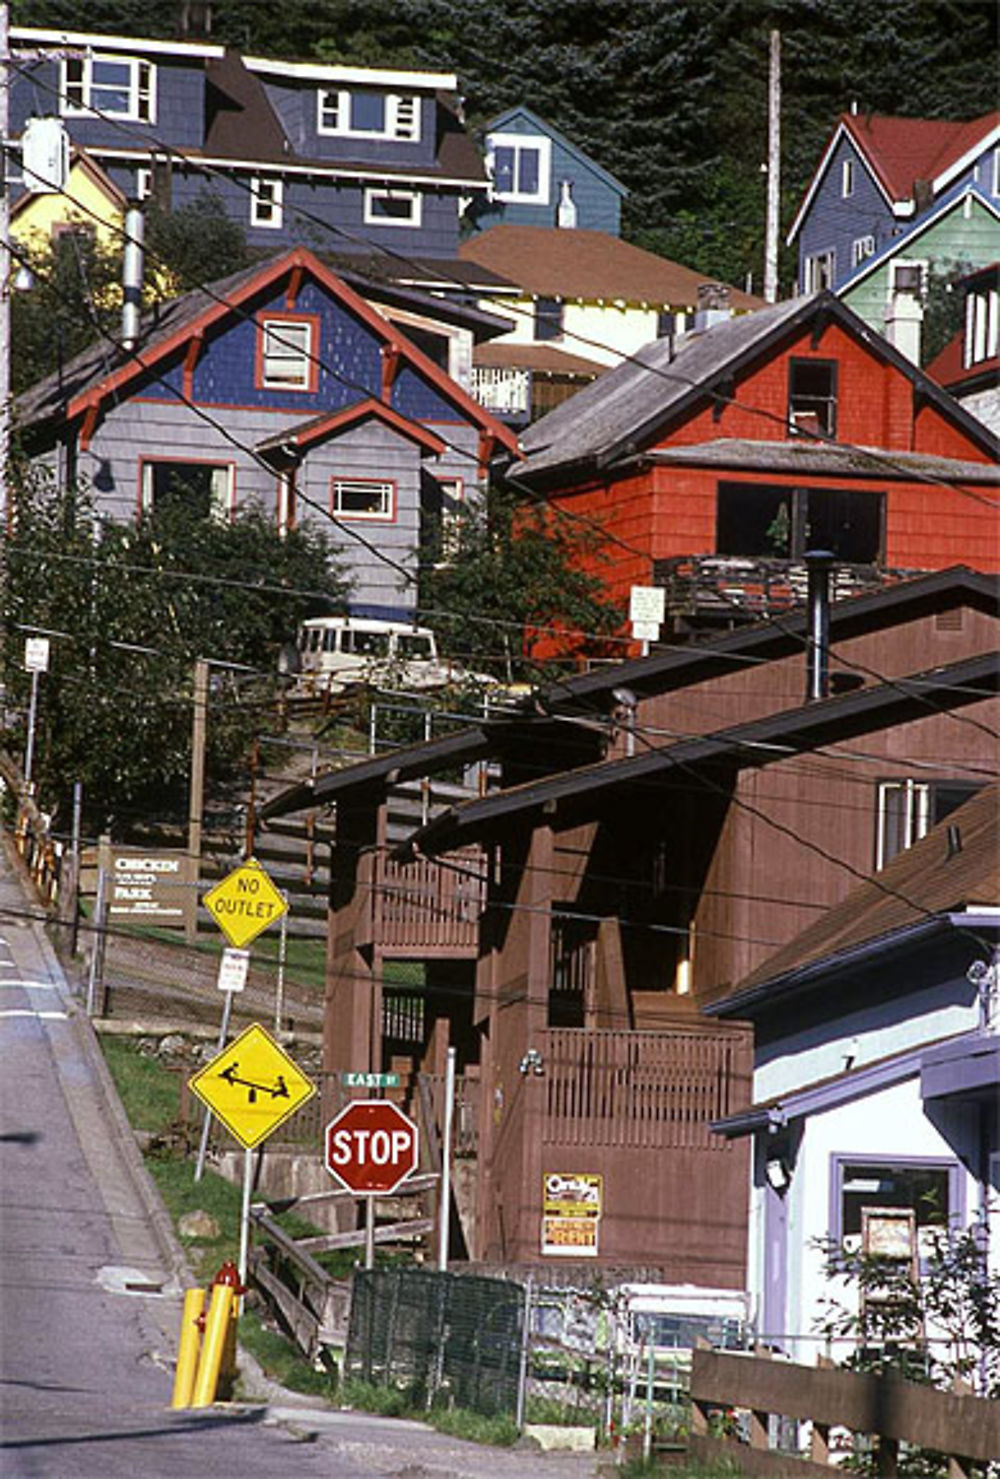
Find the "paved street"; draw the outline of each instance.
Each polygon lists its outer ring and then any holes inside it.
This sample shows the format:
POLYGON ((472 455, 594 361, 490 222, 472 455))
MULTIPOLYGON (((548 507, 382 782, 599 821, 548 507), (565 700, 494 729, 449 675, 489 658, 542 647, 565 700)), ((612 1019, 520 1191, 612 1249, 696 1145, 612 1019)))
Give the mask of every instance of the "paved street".
POLYGON ((269 1400, 199 1415, 169 1411, 181 1291, 186 1282, 183 1260, 130 1137, 83 1009, 70 992, 10 859, 0 856, 0 1179, 4 1197, 0 1223, 0 1474, 11 1479, 153 1479, 157 1476, 337 1478, 378 1475, 434 1479, 518 1479, 523 1476, 582 1479, 594 1470, 593 1458, 488 1450, 442 1437, 420 1425, 289 1405, 287 1394, 272 1392, 269 1400))

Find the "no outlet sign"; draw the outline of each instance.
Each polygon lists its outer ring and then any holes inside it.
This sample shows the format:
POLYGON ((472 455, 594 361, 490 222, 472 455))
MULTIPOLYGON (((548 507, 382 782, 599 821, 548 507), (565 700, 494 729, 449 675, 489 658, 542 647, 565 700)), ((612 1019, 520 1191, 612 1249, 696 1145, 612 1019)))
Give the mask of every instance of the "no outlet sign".
POLYGON ((345 1107, 326 1128, 325 1147, 326 1169, 349 1190, 358 1195, 388 1195, 418 1166, 419 1152, 418 1127, 392 1103, 382 1100, 358 1100, 345 1107))

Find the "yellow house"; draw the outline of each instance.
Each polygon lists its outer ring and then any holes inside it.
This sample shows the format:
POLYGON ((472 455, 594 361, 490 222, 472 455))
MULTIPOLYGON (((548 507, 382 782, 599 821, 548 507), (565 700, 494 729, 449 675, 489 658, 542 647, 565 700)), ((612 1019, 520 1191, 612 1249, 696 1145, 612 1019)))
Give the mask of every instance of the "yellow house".
POLYGON ((83 150, 74 150, 68 181, 62 192, 29 192, 20 197, 11 209, 11 237, 27 250, 47 244, 67 230, 86 231, 102 247, 119 248, 127 199, 103 170, 83 150))

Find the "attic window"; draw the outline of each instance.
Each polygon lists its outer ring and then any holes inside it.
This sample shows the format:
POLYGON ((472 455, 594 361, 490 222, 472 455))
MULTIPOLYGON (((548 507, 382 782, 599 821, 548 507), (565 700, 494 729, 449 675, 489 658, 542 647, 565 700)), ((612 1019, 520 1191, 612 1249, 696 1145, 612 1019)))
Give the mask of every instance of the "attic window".
POLYGON ((494 197, 501 201, 542 205, 548 205, 550 196, 549 182, 551 170, 551 141, 543 136, 512 134, 493 134, 487 138, 487 162, 492 176, 494 197))
POLYGON ((325 89, 318 92, 317 130, 318 134, 374 138, 391 138, 403 141, 420 141, 420 99, 412 94, 381 93, 370 89, 325 89))
POLYGON ((792 358, 789 363, 789 430, 792 435, 815 435, 834 438, 836 430, 837 361, 827 360, 792 358))
POLYGON ((267 316, 259 321, 258 344, 258 386, 267 389, 310 391, 316 389, 317 372, 315 343, 316 321, 312 318, 275 317, 267 316))
POLYGON ((66 57, 61 64, 60 108, 64 116, 97 114, 102 117, 150 123, 155 122, 155 69, 148 61, 117 55, 93 55, 81 57, 66 57))
POLYGON ((422 195, 415 191, 375 188, 367 188, 364 195, 364 223, 371 225, 406 227, 419 227, 422 219, 422 195))
POLYGON ((854 192, 854 162, 850 159, 844 159, 842 162, 841 175, 841 192, 842 198, 848 198, 852 196, 854 192))
POLYGON ((560 299, 548 297, 539 297, 535 303, 535 338, 541 342, 558 338, 563 332, 563 305, 560 299))
POLYGON ((878 785, 876 820, 875 861, 876 870, 881 870, 897 855, 911 847, 962 805, 981 788, 977 783, 964 781, 928 782, 908 779, 881 781, 878 785))

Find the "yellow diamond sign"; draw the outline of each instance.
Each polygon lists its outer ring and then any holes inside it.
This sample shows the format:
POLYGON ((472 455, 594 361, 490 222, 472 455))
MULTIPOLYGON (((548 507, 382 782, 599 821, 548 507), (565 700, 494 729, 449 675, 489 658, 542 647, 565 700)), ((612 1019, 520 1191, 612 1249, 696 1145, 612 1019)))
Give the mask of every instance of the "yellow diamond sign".
POLYGON ((233 947, 241 950, 287 911, 287 902, 264 869, 255 859, 251 858, 228 874, 204 896, 203 902, 233 947))
POLYGON ((315 1094, 316 1087, 264 1028, 255 1022, 188 1081, 189 1087, 244 1147, 250 1150, 269 1136, 315 1094))

